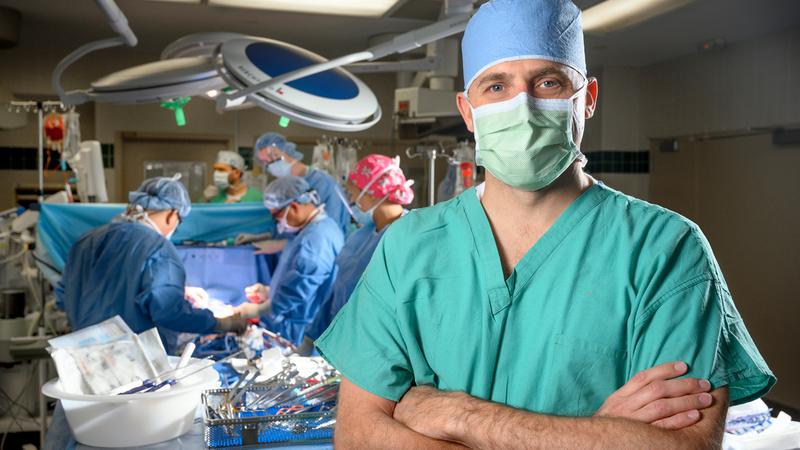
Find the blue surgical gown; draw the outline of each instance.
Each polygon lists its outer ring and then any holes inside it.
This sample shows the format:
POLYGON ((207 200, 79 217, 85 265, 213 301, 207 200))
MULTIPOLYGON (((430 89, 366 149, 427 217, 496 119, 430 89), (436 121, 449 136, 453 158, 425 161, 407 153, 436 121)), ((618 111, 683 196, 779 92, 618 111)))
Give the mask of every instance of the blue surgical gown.
POLYGON ((179 332, 205 333, 212 331, 217 321, 209 310, 194 309, 184 298, 185 271, 175 247, 157 232, 140 223, 113 223, 93 230, 81 237, 71 248, 62 278, 56 288, 57 304, 66 311, 72 329, 78 330, 103 321, 119 314, 132 330, 138 333, 157 326, 168 351, 174 351, 172 338, 179 332))
POLYGON ((336 260, 337 274, 331 291, 323 303, 317 316, 306 332, 306 336, 312 339, 317 339, 325 330, 339 311, 346 303, 367 266, 380 240, 388 226, 377 232, 374 222, 370 223, 354 232, 346 239, 345 244, 336 260))
POLYGON ((344 236, 348 235, 351 228, 352 220, 349 212, 345 203, 346 195, 342 190, 333 177, 324 172, 310 168, 305 179, 313 189, 317 191, 321 200, 325 205, 325 212, 340 228, 344 236))
POLYGON ((320 306, 330 290, 336 275, 335 260, 343 245, 344 238, 341 229, 335 221, 323 214, 307 225, 293 239, 288 242, 281 255, 270 285, 271 313, 261 317, 268 329, 279 333, 287 339, 297 344, 302 342, 305 330, 318 313, 320 306))
MULTIPOLYGON (((57 305, 66 311, 72 329, 79 330, 119 314, 133 331, 138 333, 157 326, 167 351, 174 352, 174 341, 178 332, 204 333, 212 331, 217 321, 209 310, 193 309, 184 298, 185 270, 173 244, 153 230, 139 223, 112 223, 86 233, 71 248, 61 280, 56 287, 57 305)), ((59 401, 45 440, 45 450, 75 448, 75 441, 66 422, 62 406, 59 401)))

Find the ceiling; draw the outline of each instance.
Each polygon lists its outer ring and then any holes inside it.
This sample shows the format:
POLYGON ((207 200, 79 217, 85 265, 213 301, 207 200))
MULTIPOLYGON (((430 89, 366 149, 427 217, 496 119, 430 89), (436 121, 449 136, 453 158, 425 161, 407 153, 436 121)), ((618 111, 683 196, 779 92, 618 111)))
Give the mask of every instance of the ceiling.
MULTIPOLYGON (((441 0, 405 0, 390 17, 377 19, 237 9, 136 0, 116 0, 127 16, 132 28, 139 38, 141 50, 151 50, 156 53, 172 40, 189 33, 215 31, 233 31, 283 40, 331 57, 366 48, 369 37, 386 33, 408 31, 435 20, 441 5, 441 0)), ((800 24, 800 0, 696 0, 687 6, 632 27, 603 36, 586 36, 587 59, 592 67, 606 64, 640 66, 697 52, 701 42, 721 37, 729 44, 800 24)), ((21 11, 23 31, 20 46, 30 46, 24 41, 36 35, 76 44, 112 34, 104 18, 92 0, 0 0, 0 6, 7 6, 21 11)), ((579 7, 586 8, 601 0, 574 0, 579 7)))

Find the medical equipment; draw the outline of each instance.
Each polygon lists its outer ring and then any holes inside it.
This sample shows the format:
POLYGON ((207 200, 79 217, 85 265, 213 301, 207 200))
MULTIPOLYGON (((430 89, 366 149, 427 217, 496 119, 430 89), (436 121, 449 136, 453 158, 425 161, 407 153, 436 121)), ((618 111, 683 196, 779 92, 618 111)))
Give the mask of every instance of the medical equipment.
MULTIPOLYGON (((381 109, 372 91, 361 81, 341 67, 367 60, 373 61, 395 53, 401 53, 458 33, 464 29, 470 14, 461 14, 399 36, 365 50, 328 61, 319 55, 298 47, 275 40, 222 33, 204 37, 189 37, 171 44, 164 52, 165 56, 195 54, 201 56, 180 56, 126 69, 109 75, 92 83, 89 89, 66 92, 61 85, 61 77, 66 68, 85 55, 97 50, 123 45, 135 46, 137 41, 124 15, 112 0, 96 0, 118 37, 88 43, 69 54, 58 64, 52 75, 52 86, 65 104, 74 105, 90 101, 121 103, 142 103, 168 101, 182 97, 206 94, 217 99, 218 111, 224 111, 251 102, 280 116, 284 127, 290 119, 312 127, 349 132, 367 129, 381 119, 381 109), (214 46, 212 56, 208 56, 208 50, 214 46)), ((381 71, 376 63, 363 70, 381 71)), ((388 63, 391 71, 398 63, 388 63)))
POLYGON ((437 192, 438 196, 438 201, 445 201, 458 195, 465 190, 474 186, 476 179, 475 152, 474 148, 468 141, 462 141, 452 151, 452 155, 447 157, 448 163, 448 171, 443 181, 439 184, 437 192))
POLYGON ((48 349, 56 365, 62 385, 67 392, 81 394, 108 394, 124 385, 152 378, 158 379, 158 374, 171 368, 168 363, 166 354, 155 327, 136 336, 119 316, 115 317, 61 337, 50 339, 48 349))
POLYGON ((157 160, 148 160, 144 162, 144 179, 147 179, 159 176, 166 177, 172 177, 179 173, 181 176, 179 180, 186 188, 193 202, 201 202, 203 198, 203 192, 206 186, 206 175, 208 168, 207 163, 202 161, 179 161, 157 160))
POLYGON ((329 138, 323 135, 321 139, 317 141, 312 153, 312 166, 318 170, 323 171, 332 176, 333 176, 336 170, 336 164, 335 160, 336 150, 336 138, 329 138))
POLYGON ((98 141, 85 141, 80 144, 80 150, 69 162, 76 175, 79 199, 83 203, 104 203, 108 202, 108 197, 102 156, 101 145, 98 141))
MULTIPOLYGON (((209 365, 204 365, 201 370, 184 379, 177 385, 155 392, 124 395, 92 395, 71 393, 64 390, 59 379, 53 379, 43 386, 42 393, 47 396, 61 400, 68 422, 76 440, 83 444, 95 447, 133 447, 149 445, 175 438, 189 431, 193 424, 198 404, 201 400, 200 392, 219 386, 219 379, 216 371, 209 365)), ((178 362, 179 358, 170 356, 169 363, 174 364, 178 362)), ((193 367, 201 362, 193 360, 188 367, 193 367)))
POLYGON ((253 382, 255 375, 249 381, 229 389, 217 389, 204 392, 202 396, 204 416, 206 445, 211 448, 265 444, 323 442, 330 441, 335 421, 334 414, 340 379, 335 371, 314 372, 310 377, 300 378, 294 364, 284 359, 283 370, 264 382, 253 382))

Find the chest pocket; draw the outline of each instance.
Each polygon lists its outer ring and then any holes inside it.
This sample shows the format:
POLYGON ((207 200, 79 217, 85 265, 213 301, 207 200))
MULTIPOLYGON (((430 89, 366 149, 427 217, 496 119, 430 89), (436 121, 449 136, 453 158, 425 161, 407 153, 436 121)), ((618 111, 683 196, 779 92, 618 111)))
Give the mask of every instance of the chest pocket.
POLYGON ((623 385, 625 381, 627 351, 611 348, 594 342, 562 334, 557 336, 553 344, 552 353, 553 370, 561 375, 558 379, 558 386, 554 386, 552 391, 555 396, 552 403, 559 405, 558 409, 566 415, 573 416, 591 416, 613 392, 623 385))

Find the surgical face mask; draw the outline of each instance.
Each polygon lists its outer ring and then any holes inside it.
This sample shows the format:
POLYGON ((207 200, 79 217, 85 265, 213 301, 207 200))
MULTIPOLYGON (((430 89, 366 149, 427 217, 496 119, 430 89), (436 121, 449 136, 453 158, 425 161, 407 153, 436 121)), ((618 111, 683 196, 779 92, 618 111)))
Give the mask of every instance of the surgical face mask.
POLYGON ((215 186, 221 190, 225 190, 230 186, 229 179, 229 173, 224 171, 214 171, 213 178, 213 182, 215 186))
POLYGON ((476 146, 476 163, 486 168, 495 177, 507 185, 526 191, 536 191, 549 185, 569 167, 581 154, 573 138, 573 122, 579 125, 575 119, 575 100, 583 91, 582 87, 569 99, 540 99, 531 97, 524 92, 506 101, 485 105, 472 109, 476 146))
POLYGON ((389 197, 387 196, 382 199, 375 205, 367 211, 362 210, 358 203, 365 191, 362 191, 351 208, 354 218, 359 225, 363 227, 373 223, 374 221, 374 213, 377 208, 389 197))
POLYGON ((277 230, 279 234, 296 234, 300 231, 301 227, 292 226, 288 224, 287 220, 289 209, 288 205, 285 212, 279 219, 277 225, 277 230))
POLYGON ((277 178, 288 176, 291 174, 291 167, 296 161, 289 163, 282 159, 281 159, 274 162, 267 166, 267 169, 270 174, 277 178))

